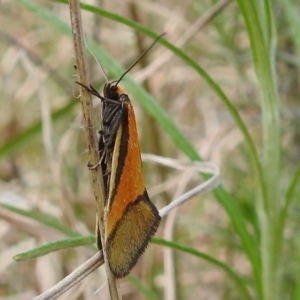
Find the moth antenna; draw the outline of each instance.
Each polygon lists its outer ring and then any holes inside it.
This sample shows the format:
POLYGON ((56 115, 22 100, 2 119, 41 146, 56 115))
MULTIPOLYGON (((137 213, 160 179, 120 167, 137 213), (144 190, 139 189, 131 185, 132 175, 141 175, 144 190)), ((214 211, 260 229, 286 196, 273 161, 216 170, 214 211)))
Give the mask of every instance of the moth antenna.
POLYGON ((88 45, 88 43, 86 35, 84 35, 84 44, 85 46, 89 51, 93 57, 96 61, 98 65, 98 67, 99 65, 101 69, 106 81, 107 84, 108 82, 109 81, 106 73, 102 65, 93 52, 88 45))
POLYGON ((138 62, 150 51, 160 38, 166 34, 167 33, 163 33, 161 34, 157 37, 156 38, 152 43, 140 56, 127 70, 123 73, 119 79, 118 81, 117 79, 115 86, 117 86, 124 77, 138 62))

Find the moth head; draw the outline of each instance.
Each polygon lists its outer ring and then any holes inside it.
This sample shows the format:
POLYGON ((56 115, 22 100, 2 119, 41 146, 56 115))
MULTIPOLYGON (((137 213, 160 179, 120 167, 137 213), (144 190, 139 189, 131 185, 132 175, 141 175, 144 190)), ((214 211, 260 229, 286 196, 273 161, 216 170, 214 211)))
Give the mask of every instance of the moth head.
POLYGON ((118 101, 120 100, 120 97, 123 93, 124 95, 124 89, 118 86, 115 81, 111 82, 106 83, 103 90, 104 96, 107 99, 118 101))

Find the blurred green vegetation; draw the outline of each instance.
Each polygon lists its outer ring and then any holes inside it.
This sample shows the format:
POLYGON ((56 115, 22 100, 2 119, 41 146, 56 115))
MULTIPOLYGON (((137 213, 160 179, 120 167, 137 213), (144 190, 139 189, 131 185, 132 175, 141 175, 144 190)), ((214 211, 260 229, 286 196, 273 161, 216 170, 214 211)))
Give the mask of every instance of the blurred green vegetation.
MULTIPOLYGON (((124 280, 125 299, 250 299, 268 300, 300 299, 299 219, 299 183, 300 171, 299 148, 299 102, 300 8, 295 0, 206 1, 122 2, 111 1, 103 4, 83 5, 83 24, 92 51, 103 66, 110 79, 116 79, 139 56, 157 34, 167 33, 149 54, 122 82, 133 102, 137 118, 142 151, 170 157, 209 160, 219 164, 222 172, 222 185, 212 193, 195 199, 181 206, 175 218, 170 217, 161 226, 157 235, 162 238, 173 237, 173 243, 157 238, 143 256, 129 278, 130 286, 124 280), (166 261, 171 259, 173 268, 168 267, 166 261), (174 249, 173 257, 167 249, 174 249)), ((0 70, 1 74, 0 128, 2 135, 0 143, 0 218, 1 227, 0 263, 0 298, 30 299, 56 283, 94 253, 94 248, 84 247, 61 250, 39 258, 17 263, 11 259, 15 254, 70 236, 65 245, 77 245, 79 235, 86 236, 85 244, 93 241, 89 235, 95 231, 95 205, 87 165, 86 147, 81 121, 81 110, 76 81, 68 7, 66 2, 18 0, 1 4, 0 70)), ((149 193, 155 205, 162 207, 181 192, 194 186, 200 179, 194 176, 186 180, 189 174, 145 164, 145 174, 149 193)), ((92 294, 105 280, 100 270, 92 274, 82 288, 72 290, 67 299, 90 299, 92 294)), ((105 78, 88 49, 90 83, 101 89, 105 78)), ((95 101, 95 117, 99 125, 99 103, 95 101)))

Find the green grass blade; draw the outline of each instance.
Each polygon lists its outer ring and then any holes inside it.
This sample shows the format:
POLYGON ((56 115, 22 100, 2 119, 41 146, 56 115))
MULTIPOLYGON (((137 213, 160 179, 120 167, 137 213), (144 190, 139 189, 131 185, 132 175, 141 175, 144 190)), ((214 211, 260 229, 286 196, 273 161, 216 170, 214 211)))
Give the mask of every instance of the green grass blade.
POLYGON ((35 248, 18 254, 13 257, 16 261, 22 261, 42 256, 49 254, 49 253, 64 249, 68 249, 68 248, 81 246, 88 245, 95 243, 95 236, 80 236, 76 237, 73 237, 61 240, 59 240, 39 246, 35 248))
MULTIPOLYGON (((264 143, 263 147, 264 153, 264 166, 268 190, 263 192, 267 213, 274 211, 277 213, 278 204, 279 162, 279 116, 278 99, 277 88, 274 75, 274 49, 273 42, 274 38, 264 38, 264 28, 274 23, 269 21, 267 26, 264 22, 264 18, 259 19, 259 14, 255 9, 254 1, 246 1, 238 0, 239 5, 245 21, 250 40, 254 66, 257 76, 262 98, 263 118, 263 125, 264 143), (268 187, 275 187, 272 191, 268 187)), ((271 14, 270 3, 263 5, 268 8, 264 14, 271 14)), ((271 19, 273 15, 269 15, 265 18, 271 19)), ((270 35, 274 30, 269 29, 268 31, 270 35)))
POLYGON ((257 192, 257 206, 260 211, 258 214, 261 227, 261 246, 262 268, 262 279, 263 285, 260 294, 261 299, 280 299, 280 277, 279 262, 281 258, 281 244, 278 244, 282 237, 278 235, 278 225, 281 208, 280 207, 280 134, 279 107, 279 99, 275 74, 275 56, 276 34, 274 23, 271 1, 265 0, 263 2, 237 0, 246 25, 250 42, 253 61, 261 97, 263 138, 262 158, 263 174, 263 181, 259 186, 260 188, 257 192))
MULTIPOLYGON (((255 145, 251 137, 245 124, 238 113, 236 109, 232 104, 230 100, 225 94, 216 82, 192 59, 183 51, 177 47, 170 43, 162 37, 158 42, 167 48, 183 60, 186 64, 190 66, 203 78, 225 105, 228 110, 236 123, 236 124, 241 131, 244 137, 255 167, 256 173, 261 177, 261 169, 255 145)), ((118 15, 107 11, 100 8, 85 4, 82 4, 82 8, 100 15, 111 19, 124 24, 139 32, 144 34, 154 39, 157 38, 157 34, 145 27, 138 23, 131 20, 118 15)), ((117 77, 125 71, 121 68, 112 73, 117 77)), ((97 52, 102 50, 98 46, 97 52)), ((66 1, 59 1, 64 3, 66 1)), ((107 63, 107 69, 109 66, 107 63)), ((105 60, 102 62, 105 63, 105 60)))
MULTIPOLYGON (((174 242, 168 241, 158 238, 153 238, 152 241, 153 243, 163 245, 177 250, 182 251, 206 260, 207 261, 222 269, 235 283, 240 292, 242 297, 241 299, 251 300, 252 299, 246 287, 245 283, 239 275, 232 269, 227 265, 216 259, 204 253, 183 245, 174 242)), ((14 260, 21 261, 45 255, 52 252, 67 248, 93 244, 95 241, 95 236, 78 236, 52 242, 35 248, 25 252, 20 253, 14 256, 14 260)), ((141 291, 146 295, 148 299, 157 299, 152 297, 155 295, 151 292, 149 295, 149 290, 145 289, 145 287, 141 286, 140 283, 134 280, 133 284, 138 284, 141 291)), ((131 279, 135 279, 131 275, 131 279)))
POLYGON ((289 186, 286 193, 285 199, 285 203, 281 212, 279 226, 278 232, 283 238, 283 233, 285 225, 287 218, 289 208, 295 195, 297 189, 299 185, 300 179, 300 165, 299 165, 293 176, 289 186))
POLYGON ((299 11, 299 5, 293 0, 282 0, 280 1, 283 6, 284 10, 285 10, 286 20, 289 26, 287 29, 294 44, 295 45, 296 55, 295 55, 298 61, 298 69, 300 66, 300 39, 299 30, 300 26, 299 11))

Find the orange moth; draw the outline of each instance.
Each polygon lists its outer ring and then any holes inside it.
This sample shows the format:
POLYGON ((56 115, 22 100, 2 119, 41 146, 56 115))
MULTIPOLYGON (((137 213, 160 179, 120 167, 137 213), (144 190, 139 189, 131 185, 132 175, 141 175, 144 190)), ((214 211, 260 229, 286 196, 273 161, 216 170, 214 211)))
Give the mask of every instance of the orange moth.
MULTIPOLYGON (((126 276, 136 264, 138 259, 145 250, 151 238, 155 233, 160 223, 160 217, 157 209, 150 200, 144 182, 136 122, 133 108, 129 97, 119 85, 124 76, 129 72, 136 63, 134 63, 120 78, 118 81, 109 82, 105 84, 102 97, 92 86, 88 87, 78 83, 84 87, 92 94, 101 99, 102 103, 102 124, 100 132, 99 144, 100 160, 99 164, 102 169, 106 196, 104 205, 106 214, 103 220, 106 220, 105 229, 105 248, 110 268, 115 277, 120 278, 126 276)), ((97 240, 98 248, 102 251, 102 245, 97 225, 97 240)), ((151 48, 158 39, 157 38, 144 54, 139 59, 145 55, 151 48)))

